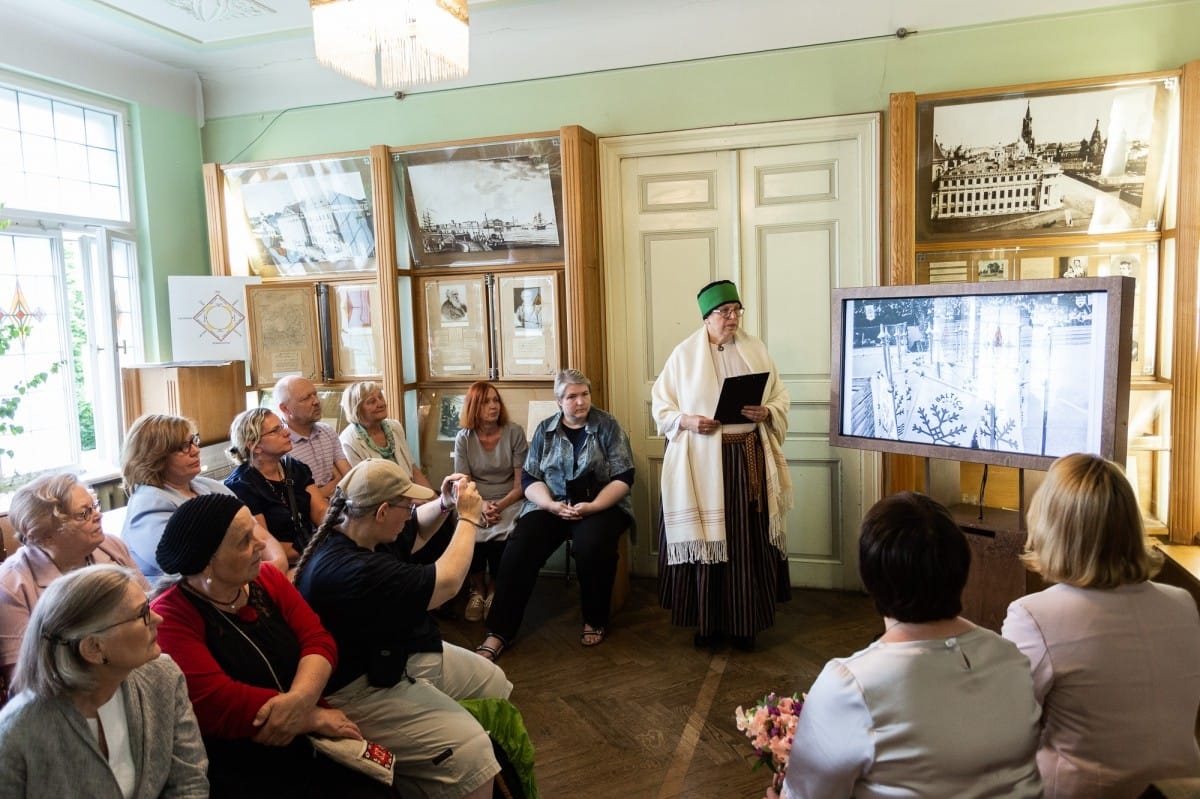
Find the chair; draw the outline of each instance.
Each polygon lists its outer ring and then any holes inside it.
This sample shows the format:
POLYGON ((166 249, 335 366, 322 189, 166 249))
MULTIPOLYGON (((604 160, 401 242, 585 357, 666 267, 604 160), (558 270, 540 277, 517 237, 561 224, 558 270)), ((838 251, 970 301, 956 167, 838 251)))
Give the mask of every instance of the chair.
MULTIPOLYGON (((628 528, 619 536, 617 566, 610 603, 610 612, 614 614, 622 608, 626 601, 630 590, 629 530, 628 528)), ((564 579, 569 582, 571 578, 571 561, 574 556, 572 539, 568 538, 564 545, 564 579)))

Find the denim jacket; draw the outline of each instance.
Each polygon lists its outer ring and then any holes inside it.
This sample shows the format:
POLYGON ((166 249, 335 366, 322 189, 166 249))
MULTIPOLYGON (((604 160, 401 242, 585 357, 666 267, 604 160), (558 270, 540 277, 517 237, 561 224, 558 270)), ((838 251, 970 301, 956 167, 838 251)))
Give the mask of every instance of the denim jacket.
MULTIPOLYGON (((524 466, 525 473, 546 484, 555 500, 565 500, 567 495, 566 483, 589 473, 601 485, 607 485, 614 476, 633 469, 634 465, 629 439, 615 418, 610 413, 591 407, 586 422, 587 437, 578 459, 574 458, 572 444, 561 427, 562 411, 541 422, 534 431, 524 466)), ((633 520, 631 493, 627 493, 616 506, 633 520)), ((538 507, 527 499, 521 511, 522 516, 538 507)))

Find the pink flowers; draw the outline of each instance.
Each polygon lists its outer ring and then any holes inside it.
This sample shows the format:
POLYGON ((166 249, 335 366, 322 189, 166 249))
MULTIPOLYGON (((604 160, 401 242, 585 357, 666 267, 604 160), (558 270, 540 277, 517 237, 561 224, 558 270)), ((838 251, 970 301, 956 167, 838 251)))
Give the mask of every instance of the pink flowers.
POLYGON ((740 706, 736 708, 735 719, 738 730, 743 731, 754 747, 756 756, 755 768, 764 764, 771 769, 773 776, 771 785, 776 791, 781 788, 796 728, 803 703, 803 696, 778 696, 772 692, 749 710, 745 710, 740 706))

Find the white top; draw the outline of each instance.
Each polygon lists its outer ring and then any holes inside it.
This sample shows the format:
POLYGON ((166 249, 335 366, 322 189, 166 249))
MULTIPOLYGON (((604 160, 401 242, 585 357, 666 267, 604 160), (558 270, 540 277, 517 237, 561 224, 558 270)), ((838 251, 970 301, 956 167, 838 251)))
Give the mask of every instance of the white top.
POLYGON ((1137 797, 1153 780, 1200 775, 1200 756, 1193 731, 1200 699, 1200 615, 1190 594, 1181 588, 1148 582, 1111 589, 1087 589, 1061 584, 1016 600, 1010 606, 1001 632, 1018 646, 1031 663, 1035 695, 1044 706, 1042 743, 1038 758, 1047 797, 1137 797))
POLYGON ((128 799, 134 795, 137 776, 132 754, 123 692, 119 687, 110 700, 98 708, 98 719, 86 719, 88 726, 98 743, 100 739, 100 727, 103 726, 105 743, 108 750, 108 764, 123 795, 128 799))
POLYGON ((847 799, 952 797, 956 799, 1041 797, 1041 785, 1035 761, 1040 710, 1034 700, 1027 661, 1015 647, 987 629, 978 628, 953 638, 905 643, 875 643, 847 658, 830 660, 808 693, 796 730, 783 793, 783 799, 847 799))

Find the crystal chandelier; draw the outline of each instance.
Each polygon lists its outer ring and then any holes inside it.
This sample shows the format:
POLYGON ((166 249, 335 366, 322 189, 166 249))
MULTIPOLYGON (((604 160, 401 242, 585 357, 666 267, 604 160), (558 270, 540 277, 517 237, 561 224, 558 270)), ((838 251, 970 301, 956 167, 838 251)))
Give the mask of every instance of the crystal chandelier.
POLYGON ((469 43, 467 0, 309 0, 312 11, 315 49, 318 62, 352 79, 373 86, 395 88, 453 80, 467 76, 469 43))

